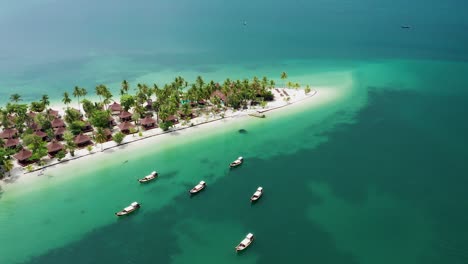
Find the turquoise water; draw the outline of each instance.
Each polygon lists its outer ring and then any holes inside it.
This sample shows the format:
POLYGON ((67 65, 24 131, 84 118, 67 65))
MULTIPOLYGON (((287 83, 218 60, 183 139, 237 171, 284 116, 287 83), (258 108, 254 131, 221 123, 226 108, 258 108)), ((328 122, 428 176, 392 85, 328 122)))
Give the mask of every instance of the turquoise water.
POLYGON ((322 94, 329 92, 336 95, 320 104, 313 104, 270 115, 264 120, 250 119, 240 122, 231 121, 216 129, 193 128, 197 132, 148 141, 145 150, 127 146, 118 152, 122 155, 96 155, 88 165, 69 164, 60 169, 50 171, 30 184, 7 185, 0 197, 0 263, 219 263, 427 263, 468 263, 467 193, 467 136, 468 68, 467 4, 462 1, 360 1, 238 1, 226 3, 211 1, 141 1, 137 4, 123 1, 28 1, 20 4, 0 3, 0 33, 10 39, 0 43, 0 101, 4 102, 12 92, 20 91, 26 102, 46 92, 55 100, 60 100, 60 94, 78 84, 90 88, 99 83, 106 83, 116 91, 121 78, 136 82, 162 83, 179 74, 193 80, 199 73, 209 79, 239 78, 265 75, 277 79, 280 72, 287 71, 292 81, 325 87, 322 94), (116 219, 113 213, 134 200, 142 202, 143 206, 136 214, 124 219, 116 219), (245 253, 237 256, 233 248, 250 231, 258 238, 245 253), (135 180, 154 169, 161 173, 161 179, 141 187, 135 180), (207 190, 190 199, 186 191, 203 178, 208 184, 207 190), (252 207, 247 200, 259 185, 265 187, 265 196, 252 207), (240 169, 229 171, 225 165, 239 155, 245 156, 246 162, 240 169), (401 30, 401 24, 412 25, 411 30, 401 30), (238 134, 240 128, 248 129, 248 134, 238 134))

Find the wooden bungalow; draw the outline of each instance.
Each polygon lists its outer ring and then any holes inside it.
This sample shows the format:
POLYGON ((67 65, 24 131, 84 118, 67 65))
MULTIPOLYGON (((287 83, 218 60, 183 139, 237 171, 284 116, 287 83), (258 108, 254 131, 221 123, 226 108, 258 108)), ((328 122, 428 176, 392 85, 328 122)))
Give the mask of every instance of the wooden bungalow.
POLYGON ((34 132, 35 135, 40 137, 41 139, 45 141, 48 140, 48 136, 47 133, 44 132, 40 130, 34 132))
POLYGON ((118 126, 122 133, 126 134, 130 134, 130 130, 131 128, 135 128, 135 125, 131 124, 131 123, 127 121, 122 123, 118 125, 120 126, 118 126))
POLYGON ((64 146, 62 144, 55 140, 52 141, 52 142, 47 145, 47 147, 48 153, 50 157, 54 157, 57 153, 63 150, 64 150, 64 146))
POLYGON ((33 122, 29 125, 29 128, 33 130, 33 131, 37 131, 42 130, 42 128, 40 124, 33 122))
POLYGON ((30 117, 28 118, 34 119, 37 114, 35 112, 31 111, 30 111, 26 114, 30 117))
POLYGON ((85 132, 90 132, 94 130, 89 121, 84 121, 85 126, 83 127, 82 132, 87 133, 85 132))
POLYGON ((93 144, 89 136, 85 135, 80 133, 80 134, 75 137, 74 142, 77 146, 78 148, 82 148, 93 144))
MULTIPOLYGON (((16 148, 19 144, 19 138, 10 138, 5 140, 5 144, 4 144, 6 148, 16 148)), ((1 138, 0 140, 2 140, 1 138)))
POLYGON ((141 119, 140 123, 145 130, 153 129, 159 127, 156 124, 156 120, 153 118, 149 116, 148 116, 143 119, 141 119))
POLYGON ((18 162, 21 166, 26 166, 29 164, 33 163, 33 161, 30 161, 29 158, 31 158, 32 154, 33 153, 29 150, 23 148, 23 149, 18 152, 18 153, 13 156, 18 162))
POLYGON ((49 108, 49 109, 46 110, 46 114, 55 118, 60 118, 61 116, 59 115, 59 111, 55 110, 49 108))
POLYGON ((12 115, 8 115, 7 118, 7 124, 6 124, 8 128, 12 128, 16 127, 16 123, 17 117, 12 115))
POLYGON ((110 115, 108 119, 109 123, 109 127, 111 128, 117 125, 114 118, 111 116, 110 115))
POLYGON ((119 116, 121 122, 130 121, 131 121, 132 115, 130 112, 126 111, 122 111, 119 116))
POLYGON ((185 120, 187 119, 191 119, 196 117, 196 113, 195 115, 193 108, 188 115, 186 115, 182 112, 184 111, 178 111, 178 113, 181 119, 185 120))
POLYGON ((216 90, 212 92, 211 97, 217 97, 224 103, 228 102, 227 101, 227 96, 219 90, 216 90))
POLYGON ((106 137, 107 141, 111 141, 112 139, 112 133, 110 129, 104 129, 104 133, 106 137))
POLYGON ((59 127, 54 129, 54 135, 56 140, 62 141, 63 139, 64 131, 65 133, 66 129, 65 127, 59 127))
POLYGON ((13 128, 8 128, 4 130, 0 133, 0 138, 4 139, 15 138, 18 134, 18 133, 17 129, 13 128))
POLYGON ((55 118, 51 123, 52 127, 54 128, 65 127, 65 124, 63 120, 59 118, 55 118))
POLYGON ((114 104, 109 105, 109 108, 107 108, 111 111, 112 115, 119 115, 122 111, 123 110, 121 106, 121 105, 116 102, 112 103, 114 104))
POLYGON ((153 103, 152 99, 148 99, 146 103, 145 108, 148 112, 149 111, 153 110, 153 103))
POLYGON ((178 118, 176 117, 178 116, 172 115, 171 115, 164 120, 166 122, 171 122, 173 124, 178 124, 179 122, 178 118))

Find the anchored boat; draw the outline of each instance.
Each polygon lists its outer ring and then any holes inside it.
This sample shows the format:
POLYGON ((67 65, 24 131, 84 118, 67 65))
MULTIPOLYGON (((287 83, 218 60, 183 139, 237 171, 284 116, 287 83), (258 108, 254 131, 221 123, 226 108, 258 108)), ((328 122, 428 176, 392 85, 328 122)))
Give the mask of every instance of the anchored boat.
POLYGON ((230 167, 233 168, 239 166, 243 163, 243 157, 237 157, 239 158, 234 161, 230 163, 230 167))
POLYGON ((116 213, 114 213, 118 216, 122 216, 127 215, 131 213, 140 208, 140 204, 137 202, 132 202, 130 206, 126 207, 122 210, 116 213))
POLYGON ((262 196, 263 192, 263 187, 258 187, 256 191, 252 196, 251 199, 250 197, 251 202, 255 202, 256 201, 262 196))
POLYGON ((200 181, 200 183, 198 184, 189 191, 191 193, 189 194, 194 194, 199 192, 205 188, 206 186, 206 185, 205 181, 200 181))
POLYGON ((250 233, 239 243, 240 244, 235 247, 236 251, 237 252, 241 251, 245 249, 252 243, 254 239, 254 235, 251 233, 250 233))
POLYGON ((155 179, 156 177, 157 179, 158 173, 155 171, 152 172, 152 173, 140 179, 137 180, 141 183, 145 183, 155 179))

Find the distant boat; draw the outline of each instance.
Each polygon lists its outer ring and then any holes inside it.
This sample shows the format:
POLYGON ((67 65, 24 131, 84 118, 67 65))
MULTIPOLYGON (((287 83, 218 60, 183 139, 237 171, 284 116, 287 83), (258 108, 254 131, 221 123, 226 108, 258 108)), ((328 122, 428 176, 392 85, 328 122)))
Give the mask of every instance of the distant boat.
POLYGON ((145 183, 155 179, 156 177, 157 179, 158 173, 155 171, 152 172, 152 173, 138 180, 141 183, 145 183))
POLYGON ((239 129, 238 132, 242 134, 244 134, 248 133, 247 130, 243 129, 239 129))
POLYGON ((243 21, 243 25, 246 26, 247 25, 247 21, 243 21))
POLYGON ((194 187, 189 191, 190 194, 194 194, 199 192, 205 188, 206 187, 206 183, 203 181, 202 181, 194 187))
POLYGON ((404 29, 410 29, 410 26, 404 25, 402 25, 401 28, 404 29))
POLYGON ((237 157, 239 158, 234 161, 230 163, 230 166, 231 168, 239 166, 243 163, 243 157, 237 157))
POLYGON ((254 194, 253 194, 251 198, 250 197, 251 202, 255 202, 256 201, 261 197, 263 193, 263 189, 262 187, 258 187, 258 188, 254 194))
POLYGON ((137 202, 132 202, 130 206, 126 207, 122 210, 116 213, 114 215, 121 216, 127 215, 133 212, 139 208, 140 208, 140 204, 137 202))
POLYGON ((253 241, 254 239, 254 235, 251 233, 249 233, 239 244, 239 245, 235 247, 236 251, 237 252, 241 251, 248 247, 253 241))

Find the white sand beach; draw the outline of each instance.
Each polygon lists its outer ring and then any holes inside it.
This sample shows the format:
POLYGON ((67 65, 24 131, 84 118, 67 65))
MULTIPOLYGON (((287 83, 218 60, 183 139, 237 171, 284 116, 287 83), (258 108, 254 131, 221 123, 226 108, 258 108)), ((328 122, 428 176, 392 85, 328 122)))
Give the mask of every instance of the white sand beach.
MULTIPOLYGON (((215 114, 203 114, 187 122, 181 122, 165 132, 158 128, 145 131, 141 130, 141 135, 138 133, 131 135, 127 135, 120 145, 113 141, 109 141, 101 145, 96 143, 90 152, 88 149, 76 149, 74 158, 68 153, 65 158, 59 161, 55 158, 44 157, 45 165, 39 168, 35 163, 32 171, 28 171, 25 167, 20 166, 16 161, 10 177, 6 177, 0 182, 0 186, 4 191, 13 185, 30 183, 42 178, 36 176, 41 176, 45 173, 56 172, 63 170, 63 172, 70 171, 70 167, 77 168, 83 168, 99 163, 100 157, 105 158, 105 157, 122 154, 121 151, 127 154, 145 147, 164 144, 165 139, 169 136, 173 136, 175 131, 179 137, 188 136, 194 133, 207 133, 214 130, 217 127, 225 125, 229 123, 242 122, 254 119, 261 119, 251 115, 265 115, 270 118, 292 111, 299 110, 303 107, 312 107, 330 103, 339 96, 340 92, 336 88, 324 87, 315 87, 310 93, 306 94, 303 89, 285 89, 281 88, 271 90, 275 96, 275 100, 271 102, 264 108, 260 106, 250 107, 249 109, 236 111, 228 110, 224 113, 215 114), (278 91, 284 92, 289 95, 290 101, 285 101, 286 95, 281 96, 278 91)), ((54 104, 50 108, 57 110, 63 117, 66 107, 62 104, 54 104)), ((114 127, 113 132, 119 131, 118 127, 114 127)))

